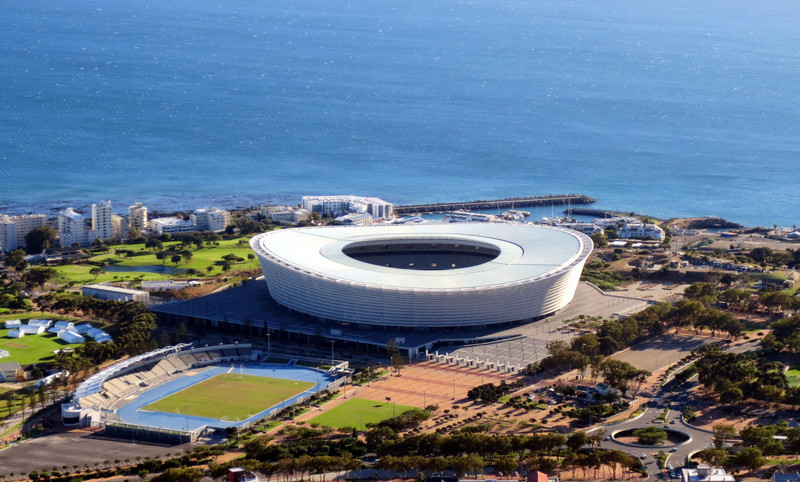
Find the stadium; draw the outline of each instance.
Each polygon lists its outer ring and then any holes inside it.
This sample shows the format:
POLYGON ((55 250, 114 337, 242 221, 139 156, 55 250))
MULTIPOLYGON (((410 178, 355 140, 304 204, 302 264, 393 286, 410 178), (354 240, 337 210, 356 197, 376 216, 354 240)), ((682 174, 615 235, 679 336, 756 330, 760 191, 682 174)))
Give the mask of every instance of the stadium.
POLYGON ((573 299, 583 266, 593 247, 590 237, 576 231, 530 224, 502 223, 432 223, 415 225, 341 226, 278 230, 255 236, 250 243, 260 261, 270 296, 283 307, 336 324, 421 329, 446 329, 495 325, 538 320, 566 306, 573 299))
POLYGON ((211 431, 233 427, 245 427, 270 416, 289 406, 303 401, 322 390, 337 387, 342 379, 339 375, 351 373, 345 361, 326 370, 293 365, 304 361, 291 359, 276 363, 262 360, 263 355, 248 344, 232 344, 197 348, 187 344, 166 347, 127 359, 101 371, 86 380, 76 389, 71 402, 62 406, 62 421, 66 426, 103 427, 107 435, 131 438, 135 440, 177 443, 192 442, 211 431))

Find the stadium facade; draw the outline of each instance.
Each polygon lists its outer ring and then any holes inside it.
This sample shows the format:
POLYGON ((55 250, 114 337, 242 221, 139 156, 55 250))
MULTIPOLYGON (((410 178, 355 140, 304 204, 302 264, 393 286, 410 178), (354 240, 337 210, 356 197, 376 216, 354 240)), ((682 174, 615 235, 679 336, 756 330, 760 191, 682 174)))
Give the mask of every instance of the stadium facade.
POLYGON ((341 226, 276 230, 253 237, 251 244, 260 261, 270 296, 278 303, 292 310, 336 323, 419 329, 446 329, 531 321, 547 316, 566 306, 573 298, 584 264, 593 247, 592 239, 577 231, 529 224, 507 223, 432 223, 415 225, 341 226))

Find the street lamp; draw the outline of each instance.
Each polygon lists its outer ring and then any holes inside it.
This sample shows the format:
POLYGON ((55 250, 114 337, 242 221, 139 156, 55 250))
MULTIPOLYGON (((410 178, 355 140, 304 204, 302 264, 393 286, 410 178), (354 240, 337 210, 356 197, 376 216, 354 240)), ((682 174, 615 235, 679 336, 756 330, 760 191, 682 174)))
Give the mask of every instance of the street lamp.
POLYGON ((335 365, 334 360, 334 340, 330 340, 331 342, 331 367, 333 367, 335 365))

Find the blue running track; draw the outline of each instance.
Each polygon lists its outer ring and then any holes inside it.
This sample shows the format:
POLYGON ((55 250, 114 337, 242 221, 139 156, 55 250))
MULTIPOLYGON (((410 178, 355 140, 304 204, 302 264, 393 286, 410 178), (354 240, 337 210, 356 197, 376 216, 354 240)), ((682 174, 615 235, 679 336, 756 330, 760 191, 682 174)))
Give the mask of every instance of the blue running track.
POLYGON ((116 415, 125 423, 180 430, 193 430, 206 425, 217 427, 239 426, 266 417, 274 408, 279 410, 296 402, 299 398, 308 396, 324 389, 334 381, 333 377, 321 371, 303 367, 288 367, 283 364, 244 365, 243 371, 239 364, 234 364, 234 370, 229 366, 211 366, 207 368, 201 368, 199 372, 193 375, 185 375, 142 393, 118 410, 116 415), (162 412, 153 412, 140 410, 145 406, 215 376, 229 371, 265 377, 312 382, 315 386, 277 405, 265 408, 265 410, 243 421, 228 421, 210 418, 162 412))

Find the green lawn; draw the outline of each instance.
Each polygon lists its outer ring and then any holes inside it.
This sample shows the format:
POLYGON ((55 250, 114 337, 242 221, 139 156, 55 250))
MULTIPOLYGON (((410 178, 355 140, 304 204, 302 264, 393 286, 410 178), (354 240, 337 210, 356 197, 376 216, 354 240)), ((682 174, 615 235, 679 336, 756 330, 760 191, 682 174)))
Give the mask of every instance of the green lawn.
POLYGON ((46 332, 39 335, 27 335, 22 338, 8 338, 7 334, 8 330, 4 328, 0 330, 0 349, 5 350, 9 352, 9 357, 0 358, 0 363, 7 362, 17 362, 23 365, 42 362, 52 361, 54 357, 53 351, 67 347, 75 347, 80 344, 68 344, 62 340, 55 334, 46 332))
POLYGON ((349 400, 318 416, 312 419, 310 423, 337 428, 350 427, 354 427, 360 430, 362 429, 362 415, 363 417, 363 426, 365 427, 370 423, 378 423, 394 416, 415 408, 411 406, 399 405, 393 406, 393 403, 379 402, 365 399, 355 398, 349 400))
MULTIPOLYGON (((91 258, 92 261, 102 261, 108 265, 137 267, 146 266, 166 266, 181 269, 194 268, 199 273, 189 275, 184 273, 178 273, 173 275, 159 274, 140 271, 124 271, 104 272, 96 277, 89 273, 93 265, 68 265, 55 267, 58 273, 56 282, 66 284, 71 281, 77 284, 111 281, 132 280, 155 280, 192 277, 216 276, 222 274, 222 257, 228 254, 233 254, 244 259, 244 262, 232 264, 231 271, 242 270, 259 269, 258 259, 249 260, 247 255, 253 253, 249 245, 249 237, 218 241, 218 245, 210 246, 204 245, 198 249, 194 245, 189 249, 193 257, 189 260, 184 260, 176 265, 168 259, 162 261, 157 259, 153 250, 148 250, 141 244, 110 246, 108 252, 91 258), (135 251, 134 255, 126 258, 114 253, 117 249, 135 251), (206 271, 209 266, 213 267, 211 271, 206 271)), ((177 242, 165 242, 164 247, 181 244, 177 242)))
POLYGON ((800 363, 793 363, 785 373, 788 382, 790 386, 796 386, 800 385, 800 363))
POLYGON ((244 420, 282 402, 314 386, 315 383, 231 373, 219 375, 189 387, 179 392, 146 406, 144 410, 158 411, 235 421, 244 420))

